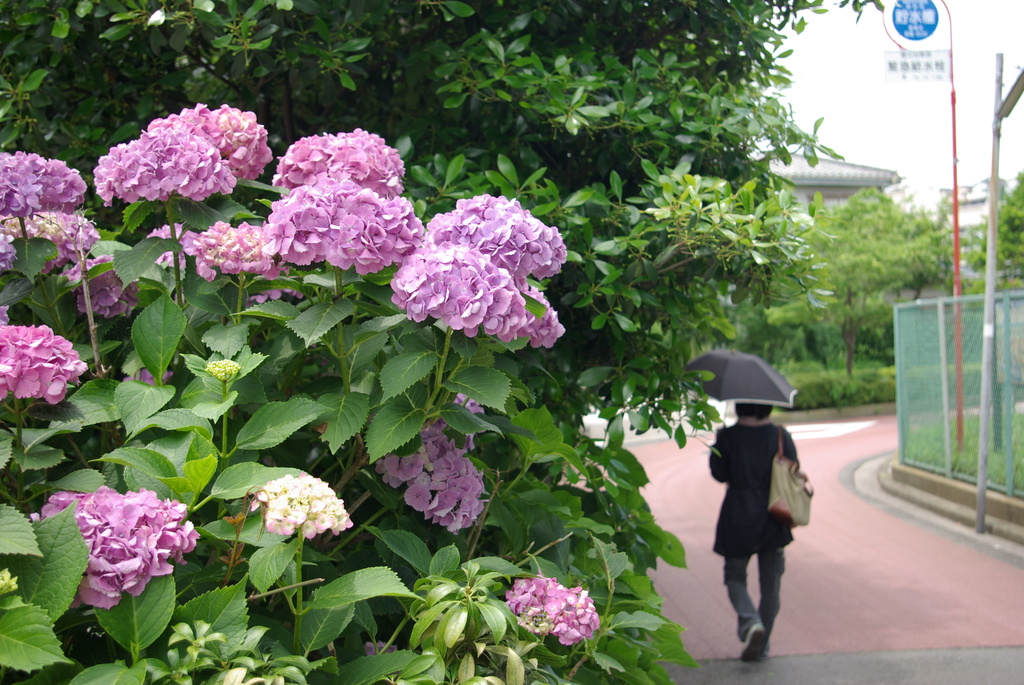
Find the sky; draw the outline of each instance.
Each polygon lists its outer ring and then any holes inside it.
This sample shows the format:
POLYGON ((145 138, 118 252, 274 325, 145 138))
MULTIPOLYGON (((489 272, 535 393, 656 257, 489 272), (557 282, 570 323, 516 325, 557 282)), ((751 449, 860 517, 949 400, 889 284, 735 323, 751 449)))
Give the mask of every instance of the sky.
MULTIPOLYGON (((782 94, 793 108, 797 125, 811 131, 817 118, 825 118, 818 132, 819 140, 853 163, 894 170, 920 198, 953 185, 953 135, 950 81, 886 83, 884 53, 901 49, 887 36, 884 14, 870 6, 859 20, 853 10, 834 8, 822 15, 805 14, 808 24, 802 34, 792 34, 784 46, 794 52, 781 63, 792 72, 793 85, 782 94)), ((956 130, 959 186, 963 189, 989 178, 992 164, 993 118, 996 99, 996 53, 1003 53, 1002 96, 1006 95, 1024 67, 1024 0, 946 0, 951 22, 940 0, 933 0, 940 18, 936 32, 926 40, 908 41, 889 29, 908 49, 948 51, 952 25, 953 79, 956 92, 956 130)), ((999 160, 999 178, 1014 179, 1024 168, 1024 97, 1002 124, 999 160)), ((885 0, 887 11, 896 0, 885 0)))

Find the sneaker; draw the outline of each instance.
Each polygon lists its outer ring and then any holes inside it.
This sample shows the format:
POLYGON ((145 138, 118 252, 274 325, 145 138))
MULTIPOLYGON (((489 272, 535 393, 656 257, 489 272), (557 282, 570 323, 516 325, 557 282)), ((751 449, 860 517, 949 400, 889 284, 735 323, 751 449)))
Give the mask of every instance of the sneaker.
POLYGON ((765 629, 762 624, 758 623, 751 626, 747 631, 743 643, 743 649, 740 657, 742 661, 747 662, 758 660, 761 655, 765 636, 765 629))

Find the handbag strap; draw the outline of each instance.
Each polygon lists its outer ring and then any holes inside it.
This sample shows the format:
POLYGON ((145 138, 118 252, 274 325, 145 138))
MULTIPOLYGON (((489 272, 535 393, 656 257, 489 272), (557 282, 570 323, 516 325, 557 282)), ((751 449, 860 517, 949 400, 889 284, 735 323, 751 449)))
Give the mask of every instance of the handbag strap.
POLYGON ((778 442, 776 457, 781 457, 785 458, 784 450, 783 445, 783 440, 782 427, 777 425, 777 444, 778 442))

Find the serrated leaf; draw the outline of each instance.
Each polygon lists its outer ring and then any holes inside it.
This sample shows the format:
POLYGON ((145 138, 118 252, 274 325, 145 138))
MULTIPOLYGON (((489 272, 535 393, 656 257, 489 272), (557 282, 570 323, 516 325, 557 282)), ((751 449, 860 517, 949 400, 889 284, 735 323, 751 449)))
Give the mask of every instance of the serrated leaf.
POLYGON ((132 654, 136 654, 159 638, 169 623, 174 609, 175 601, 175 583, 172 574, 151 579, 141 594, 137 598, 125 592, 116 606, 109 609, 95 609, 96 617, 101 626, 111 637, 132 654))
POLYGON ((455 545, 449 545, 437 551, 430 561, 429 570, 429 575, 444 575, 458 569, 461 560, 461 556, 455 545))
POLYGON ((58 464, 64 459, 64 454, 61 450, 47 446, 43 444, 37 444, 26 450, 16 450, 13 456, 14 459, 23 470, 41 470, 49 468, 58 464))
POLYGON ((16 238, 13 243, 16 257, 11 269, 19 272, 29 279, 34 280, 42 270, 48 260, 57 256, 57 249, 55 244, 49 240, 42 238, 31 238, 27 241, 23 238, 16 238))
POLYGON ((282 542, 260 548, 252 554, 249 560, 249 577, 254 587, 261 592, 266 592, 282 575, 290 562, 294 559, 299 539, 295 537, 289 543, 282 542))
POLYGON ((150 270, 163 253, 173 250, 176 245, 175 240, 160 238, 145 238, 128 250, 122 250, 114 253, 113 268, 124 285, 137 281, 150 270))
POLYGON ((301 642, 303 649, 307 654, 311 651, 323 648, 339 637, 351 621, 355 610, 353 605, 327 609, 312 609, 304 616, 302 626, 301 642))
POLYGON ((115 392, 121 382, 110 379, 95 379, 87 382, 78 388, 72 396, 65 400, 65 404, 69 405, 78 413, 68 423, 82 424, 84 426, 119 420, 121 415, 115 400, 115 392))
POLYGON ((246 315, 270 318, 278 320, 286 320, 293 319, 299 316, 302 312, 296 306, 290 303, 279 300, 270 300, 266 302, 254 305, 245 310, 242 314, 246 315))
POLYGON ((268 467, 255 462, 245 462, 230 466, 221 473, 215 482, 211 492, 212 497, 224 500, 236 499, 244 496, 252 490, 256 489, 270 481, 285 475, 297 476, 303 472, 298 469, 283 467, 268 467))
POLYGON ((203 342, 212 350, 219 353, 229 360, 248 343, 250 322, 244 322, 240 324, 212 326, 202 337, 203 342))
POLYGON ((324 609, 346 606, 362 600, 384 596, 414 598, 418 596, 409 590, 392 569, 385 567, 370 567, 351 572, 319 588, 308 605, 312 609, 324 609))
POLYGON ((286 326, 300 337, 308 345, 317 340, 354 311, 354 305, 349 300, 340 300, 333 303, 317 303, 302 313, 299 317, 286 322, 286 326))
POLYGON ((173 617, 175 623, 182 622, 193 624, 200 620, 210 624, 212 631, 222 633, 228 638, 228 644, 238 644, 244 637, 248 622, 248 614, 245 596, 246 581, 242 581, 231 586, 215 589, 200 595, 174 610, 173 617))
POLYGON ((186 224, 200 231, 204 231, 218 221, 230 223, 233 217, 212 207, 207 203, 176 196, 172 201, 174 206, 174 213, 186 224))
POLYGON ((0 662, 5 668, 30 672, 51 664, 70 661, 63 655, 59 641, 54 633, 52 624, 46 612, 39 608, 29 604, 0 612, 0 662))
POLYGON ((35 533, 28 518, 11 506, 3 504, 0 508, 0 554, 29 555, 41 558, 42 554, 37 543, 35 533))
POLYGON ((56 481, 49 483, 50 487, 55 491, 65 491, 84 492, 89 493, 94 492, 101 486, 105 484, 105 479, 101 473, 92 469, 79 469, 72 472, 66 476, 56 481))
POLYGON ((182 469, 185 478, 189 485, 190 490, 195 493, 201 493, 216 473, 218 462, 217 456, 209 455, 199 459, 193 459, 186 461, 182 469))
POLYGON ((159 452, 151 449, 131 447, 118 448, 95 460, 135 468, 154 478, 165 478, 178 476, 177 470, 168 458, 159 452))
MULTIPOLYGON (((143 199, 135 202, 129 205, 124 209, 122 219, 122 229, 127 232, 132 232, 138 228, 147 217, 163 204, 157 201, 143 199)), ((175 241, 169 239, 147 238, 143 240, 168 240, 168 245, 163 251, 171 250, 175 241)), ((155 262, 155 258, 150 263, 155 262)))
POLYGON ((374 534, 393 552, 412 565, 415 570, 422 575, 428 575, 431 561, 431 555, 425 542, 418 536, 408 531, 397 529, 391 529, 385 530, 373 529, 374 534))
POLYGON ((311 399, 295 397, 283 402, 270 402, 259 408, 241 429, 236 437, 236 449, 251 450, 268 449, 278 445, 298 430, 316 419, 322 412, 322 407, 311 399))
POLYGON ((389 359, 382 369, 380 376, 381 385, 384 392, 383 399, 387 400, 403 392, 415 383, 426 377, 435 368, 441 357, 431 350, 405 352, 389 359))
POLYGON ((443 406, 440 412, 442 419, 453 429, 465 435, 471 435, 479 432, 492 431, 502 435, 502 430, 485 416, 471 411, 461 404, 457 403, 450 403, 443 406))
POLYGON ((26 278, 13 278, 5 284, 2 290, 0 290, 0 306, 9 306, 15 304, 20 301, 32 292, 33 288, 33 282, 26 278))
POLYGON ((317 421, 326 421, 327 425, 322 434, 323 438, 328 444, 332 453, 336 453, 341 446, 362 430, 369 413, 369 396, 363 393, 355 392, 341 394, 333 394, 322 396, 317 402, 328 410, 319 417, 317 421))
POLYGON ((173 387, 167 386, 152 386, 139 381, 125 381, 118 384, 114 393, 114 400, 123 422, 129 433, 133 433, 140 424, 161 409, 174 397, 175 391, 173 387))
POLYGON ((383 406, 373 418, 366 432, 366 443, 371 463, 415 438, 419 433, 427 416, 423 409, 412 405, 406 397, 402 396, 383 406))
POLYGON ((647 612, 638 611, 636 612, 619 612, 613 618, 610 625, 613 628, 638 628, 651 631, 656 631, 667 621, 664 618, 647 612))
POLYGON ((133 324, 131 336, 137 353, 149 372, 159 381, 173 359, 179 342, 187 324, 186 318, 179 307, 164 293, 140 313, 133 324))
POLYGON ((74 517, 75 507, 68 507, 57 514, 33 523, 36 539, 42 557, 32 557, 24 555, 0 557, 0 568, 8 568, 11 574, 18 578, 18 593, 25 602, 37 606, 46 611, 52 621, 56 621, 69 607, 76 593, 88 563, 89 551, 74 517))
POLYGON ((92 666, 79 673, 70 681, 69 685, 143 685, 146 674, 145 661, 141 661, 131 668, 119 663, 108 663, 92 666))
POLYGON ((411 651, 397 651, 358 658, 345 664, 345 668, 335 677, 335 685, 373 685, 390 674, 401 671, 411 662, 420 656, 416 653, 411 651))
POLYGON ((212 437, 212 428, 208 417, 199 413, 196 409, 173 408, 159 412, 153 416, 140 422, 132 432, 130 437, 150 428, 157 427, 169 431, 196 430, 208 439, 212 437))
POLYGON ((511 383, 505 374, 495 369, 477 366, 472 366, 461 370, 451 378, 444 382, 444 386, 451 391, 463 394, 486 406, 502 411, 511 389, 511 383))

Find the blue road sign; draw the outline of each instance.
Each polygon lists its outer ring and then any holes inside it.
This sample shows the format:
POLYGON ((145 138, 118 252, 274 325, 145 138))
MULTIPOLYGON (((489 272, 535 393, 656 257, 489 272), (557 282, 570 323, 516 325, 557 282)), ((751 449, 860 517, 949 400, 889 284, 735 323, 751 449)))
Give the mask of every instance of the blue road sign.
POLYGON ((932 35, 938 26, 938 11, 932 0, 897 0, 893 5, 891 11, 891 20, 894 28, 901 36, 909 40, 922 40, 932 35))

